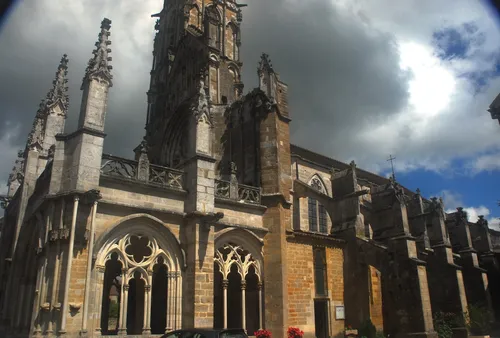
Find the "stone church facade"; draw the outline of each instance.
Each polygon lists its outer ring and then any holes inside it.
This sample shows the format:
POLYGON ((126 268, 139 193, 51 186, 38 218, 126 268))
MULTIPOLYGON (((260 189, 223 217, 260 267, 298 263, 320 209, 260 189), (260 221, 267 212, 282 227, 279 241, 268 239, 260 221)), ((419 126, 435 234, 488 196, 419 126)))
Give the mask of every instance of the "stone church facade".
MULTIPOLYGON (((490 307, 499 294, 488 280, 498 282, 497 233, 489 231, 485 219, 470 223, 461 207, 454 214, 446 214, 441 199, 427 199, 400 186, 397 182, 301 148, 290 143, 291 114, 287 103, 288 87, 280 78, 264 53, 258 66, 259 86, 244 96, 240 60, 242 6, 231 0, 168 1, 157 16, 145 138, 134 150, 134 160, 103 154, 108 91, 112 89, 110 37, 111 21, 105 18, 82 83, 82 100, 77 131, 68 134, 64 128, 68 110, 67 81, 68 57, 62 58, 51 90, 40 105, 25 150, 21 151, 9 179, 8 195, 2 198, 5 210, 0 246, 0 335, 7 337, 47 337, 158 336, 174 329, 198 327, 243 327, 251 335, 261 327, 270 330, 274 337, 285 337, 288 326, 300 327, 308 338, 341 337, 347 325, 358 327, 370 319, 377 329, 398 337, 436 337, 431 316, 439 311, 463 314, 471 303, 490 307)), ((467 337, 467 329, 461 325, 455 327, 455 336, 467 337)))

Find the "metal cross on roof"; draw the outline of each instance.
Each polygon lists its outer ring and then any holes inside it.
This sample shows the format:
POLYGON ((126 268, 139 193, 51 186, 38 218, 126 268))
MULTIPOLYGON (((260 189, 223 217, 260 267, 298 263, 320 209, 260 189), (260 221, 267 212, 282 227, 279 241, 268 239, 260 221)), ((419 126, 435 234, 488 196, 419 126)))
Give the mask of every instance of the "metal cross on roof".
POLYGON ((393 158, 391 154, 389 158, 389 159, 386 160, 391 162, 392 175, 392 179, 395 180, 395 173, 394 169, 393 160, 397 159, 394 156, 393 158))

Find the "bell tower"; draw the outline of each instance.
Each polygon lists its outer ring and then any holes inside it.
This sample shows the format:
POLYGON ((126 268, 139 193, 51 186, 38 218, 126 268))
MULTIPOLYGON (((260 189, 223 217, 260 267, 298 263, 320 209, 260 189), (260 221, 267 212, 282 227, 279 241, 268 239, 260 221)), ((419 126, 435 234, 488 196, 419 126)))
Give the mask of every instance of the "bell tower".
MULTIPOLYGON (((146 139, 150 148, 149 153, 152 161, 163 165, 176 166, 182 162, 182 149, 175 150, 179 154, 168 154, 166 142, 177 143, 172 138, 166 136, 172 121, 183 106, 191 105, 190 101, 199 96, 201 82, 207 99, 209 109, 219 106, 226 106, 241 97, 243 89, 241 78, 242 64, 240 60, 241 34, 240 26, 242 21, 241 5, 237 4, 235 0, 170 0, 165 2, 162 11, 151 16, 157 18, 155 26, 156 34, 154 41, 153 62, 148 99, 148 105, 146 127, 146 139)), ((182 126, 174 123, 177 129, 182 126)))

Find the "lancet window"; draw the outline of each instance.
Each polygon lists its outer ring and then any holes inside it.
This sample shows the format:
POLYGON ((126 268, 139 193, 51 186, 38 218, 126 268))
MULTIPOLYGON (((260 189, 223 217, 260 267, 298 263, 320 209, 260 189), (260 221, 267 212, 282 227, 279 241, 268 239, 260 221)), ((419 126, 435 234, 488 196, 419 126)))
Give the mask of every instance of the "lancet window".
POLYGON ((180 292, 181 288, 180 273, 173 262, 169 252, 165 251, 153 237, 138 233, 132 233, 114 241, 108 247, 103 266, 98 266, 98 286, 100 290, 100 328, 103 335, 127 334, 132 335, 147 333, 162 334, 169 330, 180 328, 180 292))
POLYGON ((216 252, 214 269, 215 273, 214 280, 214 328, 242 327, 250 333, 253 333, 262 327, 263 306, 261 262, 257 260, 246 250, 242 247, 234 244, 228 243, 219 248, 216 252))
MULTIPOLYGON (((313 232, 328 233, 327 219, 327 215, 326 210, 323 205, 313 198, 309 197, 308 200, 308 209, 309 231, 313 232)), ((316 190, 324 194, 327 194, 326 190, 323 184, 319 178, 316 176, 311 179, 310 186, 316 190)))

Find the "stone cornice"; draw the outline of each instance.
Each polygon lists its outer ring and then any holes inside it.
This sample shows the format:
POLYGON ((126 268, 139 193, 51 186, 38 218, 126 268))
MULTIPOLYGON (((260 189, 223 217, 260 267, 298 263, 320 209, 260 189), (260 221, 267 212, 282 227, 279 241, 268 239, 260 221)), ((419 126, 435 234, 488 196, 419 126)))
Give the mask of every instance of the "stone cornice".
POLYGON ((66 141, 84 133, 87 134, 91 134, 89 135, 105 138, 106 134, 102 132, 101 131, 86 127, 82 127, 77 130, 76 131, 69 134, 58 134, 55 136, 56 140, 61 141, 66 141))

